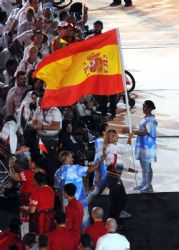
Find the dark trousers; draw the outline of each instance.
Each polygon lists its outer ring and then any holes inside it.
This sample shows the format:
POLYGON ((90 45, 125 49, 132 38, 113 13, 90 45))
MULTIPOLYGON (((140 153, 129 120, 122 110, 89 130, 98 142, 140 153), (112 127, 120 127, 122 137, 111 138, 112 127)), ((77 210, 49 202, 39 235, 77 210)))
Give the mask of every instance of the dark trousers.
POLYGON ((36 137, 37 131, 31 127, 32 126, 27 125, 24 130, 23 132, 24 140, 25 145, 29 147, 30 149, 30 151, 32 155, 36 153, 37 150, 36 149, 34 146, 36 143, 36 137))
POLYGON ((54 217, 54 212, 51 208, 50 210, 42 211, 38 211, 33 214, 30 214, 29 223, 30 232, 35 232, 37 234, 43 234, 48 233, 52 231, 56 228, 54 217))
POLYGON ((97 97, 97 101, 99 104, 99 108, 102 113, 102 116, 106 116, 107 114, 107 109, 108 99, 110 104, 109 110, 113 117, 114 116, 116 115, 116 107, 117 109, 116 100, 116 95, 111 95, 109 96, 99 96, 97 97))
POLYGON ((111 217, 116 219, 117 221, 120 214, 120 213, 124 208, 126 203, 127 197, 121 178, 119 176, 109 175, 108 173, 107 178, 107 185, 110 191, 109 194, 109 204, 108 217, 111 217))
POLYGON ((53 137, 41 137, 42 141, 43 142, 45 146, 48 151, 47 155, 45 152, 45 158, 44 162, 47 178, 47 183, 52 186, 53 186, 54 182, 54 175, 57 169, 57 155, 58 139, 57 137, 51 138, 53 137))
MULTIPOLYGON (((132 0, 124 0, 125 4, 131 4, 132 2, 132 0)), ((114 4, 115 3, 121 4, 121 0, 113 0, 114 4)))

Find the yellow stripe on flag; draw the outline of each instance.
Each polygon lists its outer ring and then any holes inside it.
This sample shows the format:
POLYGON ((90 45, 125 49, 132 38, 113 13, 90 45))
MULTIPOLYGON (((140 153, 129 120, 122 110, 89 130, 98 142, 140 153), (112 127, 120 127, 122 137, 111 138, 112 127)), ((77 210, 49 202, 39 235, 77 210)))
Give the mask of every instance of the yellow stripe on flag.
POLYGON ((107 45, 99 49, 91 50, 72 55, 56 61, 50 63, 42 68, 37 72, 36 77, 44 80, 47 84, 45 89, 57 89, 69 86, 74 86, 84 81, 88 78, 92 76, 99 75, 109 75, 122 74, 121 64, 120 63, 119 56, 118 45, 107 45), (96 70, 96 67, 99 67, 99 70, 96 70))

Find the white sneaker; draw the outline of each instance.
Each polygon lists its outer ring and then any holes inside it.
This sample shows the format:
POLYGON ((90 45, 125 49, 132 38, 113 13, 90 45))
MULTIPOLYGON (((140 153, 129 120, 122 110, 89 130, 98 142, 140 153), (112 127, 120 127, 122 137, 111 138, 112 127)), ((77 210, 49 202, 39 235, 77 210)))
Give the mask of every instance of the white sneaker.
POLYGON ((122 219, 127 219, 132 217, 132 215, 123 210, 120 212, 119 218, 122 219))
POLYGON ((141 190, 143 187, 143 185, 141 185, 134 187, 133 190, 141 190))
POLYGON ((152 184, 150 187, 146 187, 146 186, 141 189, 140 190, 141 193, 153 193, 153 189, 152 184))

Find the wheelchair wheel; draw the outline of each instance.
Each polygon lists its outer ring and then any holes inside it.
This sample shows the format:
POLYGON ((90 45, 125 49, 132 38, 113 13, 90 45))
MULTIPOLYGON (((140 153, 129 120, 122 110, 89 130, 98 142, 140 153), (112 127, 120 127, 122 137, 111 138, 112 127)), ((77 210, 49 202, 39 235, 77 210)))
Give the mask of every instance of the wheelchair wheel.
POLYGON ((8 162, 10 155, 10 153, 7 148, 4 144, 0 142, 0 191, 2 191, 4 187, 4 185, 8 182, 10 178, 8 174, 8 162))
POLYGON ((126 83, 127 91, 128 93, 132 92, 135 88, 135 83, 136 85, 135 80, 135 78, 133 76, 129 71, 125 70, 126 78, 126 83))
POLYGON ((9 180, 10 178, 8 174, 8 163, 6 158, 2 156, 1 155, 0 164, 0 188, 1 192, 3 190, 5 185, 9 180))
POLYGON ((72 4, 73 0, 70 0, 70 2, 66 4, 62 5, 64 2, 65 4, 65 0, 59 0, 61 1, 56 0, 58 1, 54 1, 53 5, 56 9, 61 10, 66 8, 72 4))

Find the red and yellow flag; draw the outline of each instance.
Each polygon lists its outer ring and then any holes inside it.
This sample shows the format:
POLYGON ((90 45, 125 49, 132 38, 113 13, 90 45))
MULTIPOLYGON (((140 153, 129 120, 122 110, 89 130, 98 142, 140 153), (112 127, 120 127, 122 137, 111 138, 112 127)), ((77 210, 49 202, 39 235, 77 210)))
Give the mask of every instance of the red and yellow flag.
POLYGON ((38 147, 39 149, 41 154, 45 153, 48 154, 48 151, 41 139, 40 137, 39 140, 38 147))
POLYGON ((34 76, 41 79, 46 83, 46 87, 42 103, 42 107, 47 108, 57 106, 68 106, 73 104, 79 100, 85 95, 89 94, 100 95, 110 95, 122 92, 124 91, 122 76, 122 69, 120 51, 117 38, 117 30, 115 29, 86 40, 72 44, 62 49, 60 49, 45 57, 38 65, 34 73, 34 76))

